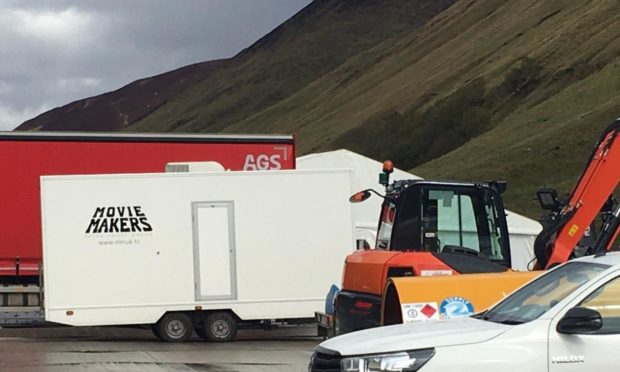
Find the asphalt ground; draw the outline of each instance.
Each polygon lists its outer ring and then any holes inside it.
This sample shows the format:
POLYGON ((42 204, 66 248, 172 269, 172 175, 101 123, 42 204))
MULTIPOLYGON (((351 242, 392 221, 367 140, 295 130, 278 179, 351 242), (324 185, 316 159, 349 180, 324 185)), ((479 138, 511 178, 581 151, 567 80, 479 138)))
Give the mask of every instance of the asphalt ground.
POLYGON ((237 338, 233 343, 208 343, 196 337, 186 343, 167 343, 157 340, 149 330, 124 328, 90 327, 77 328, 63 327, 54 328, 0 329, 0 371, 144 371, 198 371, 221 372, 247 372, 270 371, 305 372, 313 349, 322 340, 316 336, 316 328, 309 326, 268 330, 239 331, 237 338))

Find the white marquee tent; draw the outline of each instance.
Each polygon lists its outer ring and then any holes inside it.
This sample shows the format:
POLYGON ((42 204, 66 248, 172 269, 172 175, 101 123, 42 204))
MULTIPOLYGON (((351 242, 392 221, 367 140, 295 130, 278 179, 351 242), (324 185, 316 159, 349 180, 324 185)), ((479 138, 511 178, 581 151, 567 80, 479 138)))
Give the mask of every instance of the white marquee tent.
MULTIPOLYGON (((352 169, 352 193, 370 188, 381 191, 381 187, 378 183, 378 178, 382 168, 382 163, 353 152, 346 150, 338 150, 334 151, 312 154, 297 158, 297 169, 352 169)), ((533 247, 535 239, 542 228, 538 222, 513 212, 506 211, 511 248, 512 264, 513 269, 522 271, 527 270, 529 262, 534 258, 533 247)), ((357 239, 364 239, 374 246, 379 213, 382 200, 375 196, 363 203, 353 205, 353 212, 357 239)), ((391 176, 391 180, 416 179, 421 178, 396 168, 391 176)))

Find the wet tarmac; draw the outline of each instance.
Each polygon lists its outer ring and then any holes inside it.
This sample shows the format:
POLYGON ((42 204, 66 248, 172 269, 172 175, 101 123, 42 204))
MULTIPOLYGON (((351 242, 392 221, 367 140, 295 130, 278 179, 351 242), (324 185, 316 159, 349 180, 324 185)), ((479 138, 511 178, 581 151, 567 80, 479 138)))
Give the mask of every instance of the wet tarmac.
POLYGON ((247 372, 270 371, 305 372, 313 349, 322 340, 316 336, 316 328, 306 326, 266 331, 261 330, 247 331, 240 331, 235 342, 227 343, 209 343, 196 338, 186 343, 165 343, 156 339, 149 330, 118 328, 54 328, 0 329, 0 371, 133 371, 198 371, 221 372, 247 372))

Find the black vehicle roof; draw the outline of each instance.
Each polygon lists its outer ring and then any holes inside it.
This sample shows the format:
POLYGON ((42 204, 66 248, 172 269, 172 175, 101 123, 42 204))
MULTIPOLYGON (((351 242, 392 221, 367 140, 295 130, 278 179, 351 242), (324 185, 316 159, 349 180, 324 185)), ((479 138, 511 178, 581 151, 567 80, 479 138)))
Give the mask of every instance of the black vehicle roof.
POLYGON ((470 188, 495 188, 494 185, 506 181, 491 181, 479 182, 440 180, 410 179, 408 180, 398 180, 393 182, 387 189, 387 194, 393 197, 397 197, 412 186, 444 186, 470 188))

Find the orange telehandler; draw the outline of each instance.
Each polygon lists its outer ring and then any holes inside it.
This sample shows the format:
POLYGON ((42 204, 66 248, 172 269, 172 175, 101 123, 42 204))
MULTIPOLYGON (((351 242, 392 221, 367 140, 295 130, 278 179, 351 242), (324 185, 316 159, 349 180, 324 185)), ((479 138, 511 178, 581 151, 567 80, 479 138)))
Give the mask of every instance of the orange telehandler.
MULTIPOLYGON (((470 315, 488 307, 539 273, 535 272, 517 273, 510 270, 510 253, 504 212, 500 194, 505 188, 504 182, 471 183, 415 180, 388 182, 392 164, 386 162, 380 181, 386 188, 378 229, 376 249, 352 252, 345 261, 342 289, 335 297, 333 316, 317 313, 320 328, 324 334, 349 332, 385 324, 420 321, 470 315)), ((615 201, 611 195, 620 181, 620 146, 616 141, 620 127, 620 119, 613 123, 604 131, 567 203, 563 204, 555 191, 550 189, 539 189, 538 197, 542 207, 551 212, 535 243, 536 269, 545 269, 566 261, 575 255, 591 254, 596 247, 603 250, 609 249, 617 234, 619 208, 612 213, 615 201), (596 240, 584 239, 599 214, 607 218, 596 240)), ((352 201, 362 201, 368 198, 373 190, 365 190, 352 196, 352 201)))

